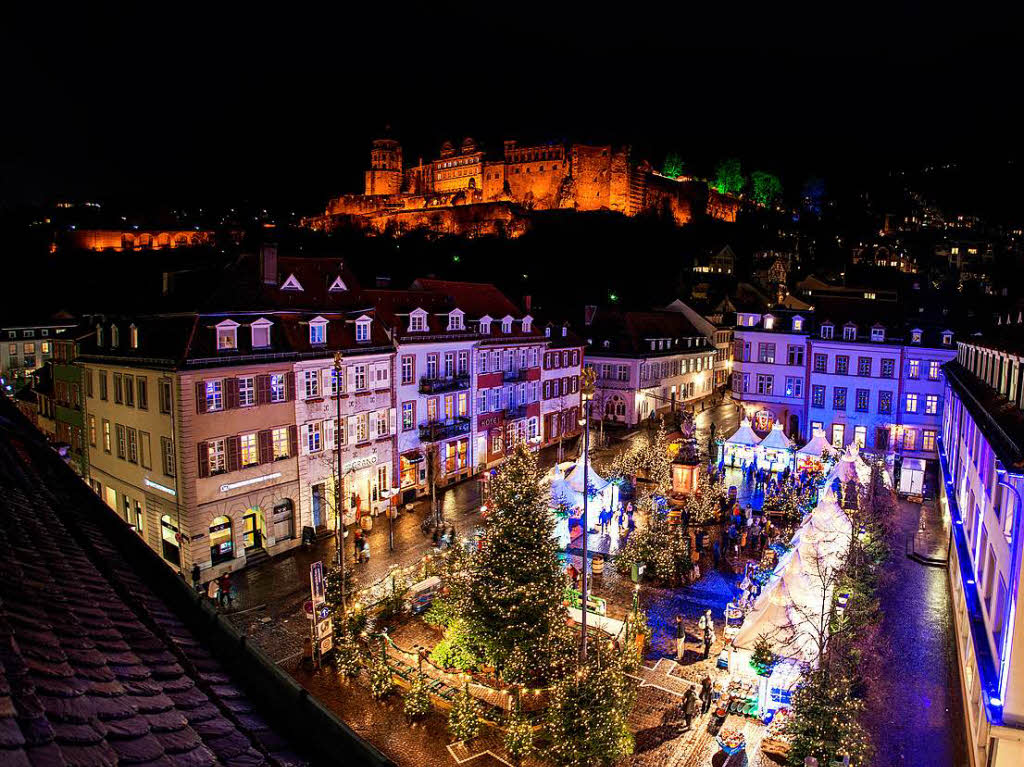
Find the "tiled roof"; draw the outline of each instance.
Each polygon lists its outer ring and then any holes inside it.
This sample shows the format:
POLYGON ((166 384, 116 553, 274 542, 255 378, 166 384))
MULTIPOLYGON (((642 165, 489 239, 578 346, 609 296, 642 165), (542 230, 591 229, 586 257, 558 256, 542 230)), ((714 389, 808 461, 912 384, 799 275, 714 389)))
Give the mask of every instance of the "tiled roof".
POLYGON ((688 346, 683 343, 675 343, 675 339, 692 338, 706 339, 705 335, 697 330, 682 313, 673 311, 637 311, 623 313, 599 312, 587 334, 593 341, 588 352, 589 356, 618 355, 637 355, 695 353, 710 348, 706 346, 688 346), (651 351, 649 339, 671 339, 674 343, 670 349, 651 351))
POLYGON ((239 681, 202 643, 167 600, 136 572, 138 551, 129 555, 116 545, 96 517, 113 514, 43 448, 14 427, 6 409, 0 413, 0 764, 16 767, 59 765, 223 765, 301 764, 304 760, 293 752, 293 741, 269 724, 258 705, 241 690, 239 681))

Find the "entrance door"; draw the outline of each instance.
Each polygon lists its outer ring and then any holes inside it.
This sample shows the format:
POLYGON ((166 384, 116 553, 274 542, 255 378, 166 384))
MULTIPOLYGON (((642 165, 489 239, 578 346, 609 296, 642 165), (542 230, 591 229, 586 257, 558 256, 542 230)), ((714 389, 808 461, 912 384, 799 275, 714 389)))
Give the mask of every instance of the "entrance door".
POLYGON ((264 547, 265 525, 262 511, 258 507, 248 509, 243 517, 243 537, 245 550, 260 549, 264 547))
POLYGON ((312 522, 314 529, 319 528, 324 524, 323 520, 324 512, 324 484, 318 484, 311 487, 312 522))

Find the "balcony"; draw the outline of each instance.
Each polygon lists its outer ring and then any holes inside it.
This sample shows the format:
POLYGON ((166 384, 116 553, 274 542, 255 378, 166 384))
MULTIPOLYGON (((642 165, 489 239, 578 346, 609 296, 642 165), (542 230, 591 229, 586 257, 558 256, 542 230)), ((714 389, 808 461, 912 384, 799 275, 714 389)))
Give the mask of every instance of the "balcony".
POLYGON ((508 421, 524 418, 527 416, 528 406, 524 404, 514 407, 505 408, 505 420, 508 421))
POLYGON ((470 417, 457 417, 446 421, 429 422, 420 424, 419 429, 420 441, 425 442, 433 442, 447 439, 469 433, 471 424, 470 417))
POLYGON ((420 378, 419 387, 419 393, 424 394, 435 394, 468 389, 470 384, 470 379, 468 374, 462 374, 452 377, 438 377, 432 378, 424 376, 420 378))
POLYGON ((528 380, 528 374, 531 368, 526 368, 524 367, 503 372, 503 382, 519 382, 528 380))

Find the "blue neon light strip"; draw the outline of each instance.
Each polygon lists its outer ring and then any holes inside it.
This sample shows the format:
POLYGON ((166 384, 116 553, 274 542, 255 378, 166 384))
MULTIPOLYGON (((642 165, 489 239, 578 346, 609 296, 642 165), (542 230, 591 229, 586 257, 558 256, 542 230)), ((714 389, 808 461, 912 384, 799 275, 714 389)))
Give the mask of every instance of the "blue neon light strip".
MULTIPOLYGON (((972 560, 964 526, 963 518, 958 504, 946 458, 944 440, 941 435, 937 435, 939 459, 944 483, 944 492, 952 522, 952 540, 957 552, 961 582, 965 599, 970 630, 987 715, 990 725, 1002 725, 1003 706, 999 691, 999 677, 998 668, 989 646, 978 586, 974 577, 972 560)), ((1005 630, 1013 631, 1009 625, 1005 630)))

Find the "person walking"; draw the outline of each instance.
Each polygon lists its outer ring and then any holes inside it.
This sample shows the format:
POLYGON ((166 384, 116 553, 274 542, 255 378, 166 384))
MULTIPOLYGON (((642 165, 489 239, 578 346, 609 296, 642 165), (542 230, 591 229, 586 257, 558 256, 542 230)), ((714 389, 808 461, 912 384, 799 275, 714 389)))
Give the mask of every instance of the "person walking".
POLYGON ((233 598, 231 592, 231 576, 230 569, 220 576, 219 581, 220 596, 221 606, 232 606, 233 602, 233 598))
POLYGON ((686 692, 681 706, 683 715, 685 722, 685 729, 690 730, 693 719, 697 713, 698 709, 698 700, 694 685, 690 685, 686 692))
POLYGON ((191 574, 192 583, 194 591, 200 594, 200 588, 201 572, 198 563, 194 563, 192 567, 191 574))
POLYGON ((711 647, 714 641, 714 636, 712 630, 708 627, 704 628, 703 641, 704 650, 703 655, 703 659, 708 659, 709 657, 711 647))
POLYGON ((681 663, 685 654, 685 642, 686 634, 685 627, 681 614, 677 614, 675 619, 676 637, 676 660, 681 663))
POLYGON ((710 709, 712 701, 712 682, 709 676, 706 675, 701 682, 701 690, 699 694, 699 698, 701 703, 701 715, 708 713, 710 709))
POLYGON ((219 591, 219 584, 217 579, 213 579, 208 583, 207 592, 207 596, 215 606, 219 605, 220 600, 219 591))
POLYGON ((361 563, 362 542, 363 534, 361 529, 357 529, 353 538, 353 544, 354 560, 357 565, 361 563))

